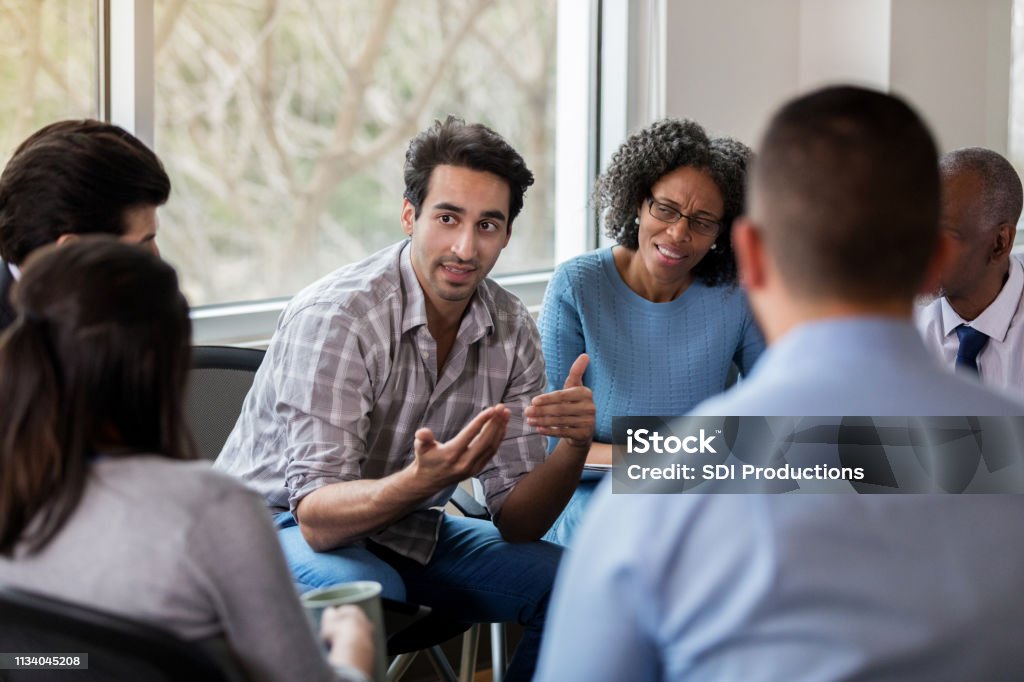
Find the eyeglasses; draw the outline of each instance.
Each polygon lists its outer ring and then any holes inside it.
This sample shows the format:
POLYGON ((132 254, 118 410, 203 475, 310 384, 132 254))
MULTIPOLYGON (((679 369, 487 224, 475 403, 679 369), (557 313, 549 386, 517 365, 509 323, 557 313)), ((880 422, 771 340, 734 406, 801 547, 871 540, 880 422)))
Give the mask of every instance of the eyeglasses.
POLYGON ((724 227, 721 221, 684 214, 671 206, 657 201, 652 197, 648 198, 650 215, 656 219, 667 224, 674 224, 686 217, 690 229, 699 234, 710 237, 716 237, 724 227))

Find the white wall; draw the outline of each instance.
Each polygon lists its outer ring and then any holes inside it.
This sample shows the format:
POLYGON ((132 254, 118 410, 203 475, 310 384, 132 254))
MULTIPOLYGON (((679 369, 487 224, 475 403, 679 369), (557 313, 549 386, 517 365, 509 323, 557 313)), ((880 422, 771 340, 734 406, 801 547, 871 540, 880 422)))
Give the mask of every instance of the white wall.
POLYGON ((892 43, 891 88, 911 100, 927 118, 943 150, 972 145, 985 146, 1006 154, 1009 123, 1012 0, 894 0, 892 15, 892 43))
POLYGON ((886 88, 889 82, 891 9, 891 0, 804 0, 800 4, 798 79, 800 90, 809 90, 829 83, 844 82, 882 89, 886 88))
POLYGON ((1006 153, 1009 122, 1012 0, 691 0, 667 0, 665 29, 666 53, 666 115, 695 118, 713 133, 731 135, 755 145, 770 114, 787 98, 826 83, 851 82, 886 89, 906 96, 930 122, 943 150, 975 143, 1006 153))
POLYGON ((666 115, 692 118, 703 124, 713 133, 731 135, 752 144, 764 122, 778 104, 798 91, 800 0, 768 0, 753 2, 746 0, 669 0, 666 25, 666 115))

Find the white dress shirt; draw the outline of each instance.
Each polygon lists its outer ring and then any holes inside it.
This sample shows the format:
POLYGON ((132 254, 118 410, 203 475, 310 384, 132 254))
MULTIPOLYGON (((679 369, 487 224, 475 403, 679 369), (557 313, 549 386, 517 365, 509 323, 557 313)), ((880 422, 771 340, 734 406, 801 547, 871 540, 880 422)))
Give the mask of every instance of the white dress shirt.
POLYGON ((966 324, 986 334, 990 339, 977 357, 980 380, 985 384, 1019 398, 1024 395, 1024 294, 1024 261, 1019 256, 1010 258, 1009 277, 995 300, 974 321, 966 321, 955 312, 944 296, 914 310, 916 323, 926 345, 944 365, 953 370, 960 341, 955 331, 959 325, 966 324))

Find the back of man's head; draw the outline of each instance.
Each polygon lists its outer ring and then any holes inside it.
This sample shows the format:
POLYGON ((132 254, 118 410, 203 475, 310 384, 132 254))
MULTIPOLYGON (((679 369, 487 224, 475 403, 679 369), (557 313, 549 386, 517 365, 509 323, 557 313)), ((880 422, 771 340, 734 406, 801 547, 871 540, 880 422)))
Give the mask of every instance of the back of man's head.
POLYGON ((170 191, 170 181, 157 156, 139 140, 118 126, 92 120, 69 120, 51 124, 36 132, 19 146, 0 176, 0 258, 19 265, 36 248, 55 241, 63 234, 108 233, 120 236, 126 232, 125 213, 129 209, 161 205, 167 201, 170 191))
POLYGON ((862 304, 913 298, 922 282, 938 236, 939 182, 936 146, 923 120, 900 98, 863 88, 845 86, 825 88, 796 99, 784 106, 771 120, 754 163, 749 208, 752 219, 761 226, 769 254, 792 296, 809 301, 833 300, 862 304))
POLYGON ((966 174, 973 174, 980 182, 980 192, 976 205, 980 210, 977 216, 982 228, 993 228, 1004 224, 1015 226, 1020 217, 1024 200, 1024 192, 1020 178, 1011 163, 997 152, 979 147, 967 147, 947 152, 940 158, 940 171, 944 182, 966 174))

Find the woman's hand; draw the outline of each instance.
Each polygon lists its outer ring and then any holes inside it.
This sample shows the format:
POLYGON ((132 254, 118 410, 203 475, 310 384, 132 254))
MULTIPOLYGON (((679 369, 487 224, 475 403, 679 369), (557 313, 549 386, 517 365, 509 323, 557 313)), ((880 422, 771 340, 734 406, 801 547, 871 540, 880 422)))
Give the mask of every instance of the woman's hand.
POLYGON ((321 622, 321 636, 330 646, 328 659, 332 665, 348 665, 357 668, 372 678, 374 671, 374 657, 373 626, 359 607, 353 605, 331 606, 324 611, 321 622))

